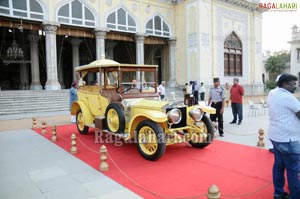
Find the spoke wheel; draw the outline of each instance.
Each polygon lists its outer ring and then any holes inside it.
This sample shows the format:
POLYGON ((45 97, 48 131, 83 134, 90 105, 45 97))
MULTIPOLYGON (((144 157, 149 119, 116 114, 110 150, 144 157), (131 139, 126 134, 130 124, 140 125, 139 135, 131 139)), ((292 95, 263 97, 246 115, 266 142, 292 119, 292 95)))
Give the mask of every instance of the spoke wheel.
POLYGON ((193 147, 199 148, 203 148, 207 146, 213 141, 214 133, 214 128, 213 128, 211 120, 205 115, 201 118, 200 125, 198 125, 202 130, 203 132, 207 134, 207 136, 206 140, 202 143, 193 142, 191 139, 189 142, 193 147))
POLYGON ((113 104, 109 104, 106 110, 105 116, 106 120, 106 125, 109 131, 113 132, 114 133, 123 133, 125 128, 125 117, 123 111, 119 105, 115 103, 111 103, 113 104))
POLYGON ((138 150, 143 157, 148 160, 156 160, 160 158, 164 153, 166 148, 166 144, 165 137, 164 133, 161 127, 156 123, 150 120, 145 120, 140 123, 137 128, 137 146, 138 150))
POLYGON ((84 117, 82 113, 82 111, 80 108, 77 112, 76 117, 76 125, 78 130, 80 134, 87 134, 88 132, 89 127, 85 126, 84 117))

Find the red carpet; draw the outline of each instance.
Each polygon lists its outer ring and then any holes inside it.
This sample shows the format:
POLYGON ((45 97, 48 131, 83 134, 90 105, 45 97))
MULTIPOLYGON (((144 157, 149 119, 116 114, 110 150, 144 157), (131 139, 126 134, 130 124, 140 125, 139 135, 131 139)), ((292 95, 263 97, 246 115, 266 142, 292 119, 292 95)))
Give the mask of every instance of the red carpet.
MULTIPOLYGON (((109 171, 103 173, 113 179, 141 196, 145 198, 187 198, 191 197, 196 198, 207 198, 203 194, 207 193, 207 190, 210 185, 215 184, 219 187, 223 198, 254 199, 268 199, 273 197, 272 173, 273 155, 266 150, 235 144, 219 141, 214 141, 214 143, 204 149, 197 149, 185 144, 168 146, 166 152, 160 160, 154 162, 145 160, 138 152, 135 144, 122 144, 122 146, 115 146, 117 144, 105 144, 111 157, 127 176, 124 176, 111 160, 108 161, 110 167, 109 171)), ((59 141, 55 143, 69 152, 71 144, 70 137, 72 133, 76 133, 78 139, 77 144, 79 151, 75 156, 98 170, 100 163, 100 156, 98 152, 101 144, 94 143, 94 136, 93 129, 86 135, 81 135, 78 133, 75 125, 57 126, 58 137, 59 141)), ((47 133, 45 137, 51 140, 51 128, 47 128, 47 133)), ((41 133, 41 128, 36 131, 41 133)), ((119 145, 121 141, 116 142, 119 145)))

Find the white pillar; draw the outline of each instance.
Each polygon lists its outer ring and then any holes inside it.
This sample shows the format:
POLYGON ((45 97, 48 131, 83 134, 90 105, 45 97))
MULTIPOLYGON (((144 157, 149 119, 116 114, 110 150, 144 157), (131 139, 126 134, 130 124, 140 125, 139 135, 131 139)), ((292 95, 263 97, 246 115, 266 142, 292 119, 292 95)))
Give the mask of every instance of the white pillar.
POLYGON ((72 61, 73 67, 73 81, 76 81, 77 80, 76 76, 75 67, 79 66, 80 65, 79 54, 79 46, 82 40, 76 38, 72 38, 70 43, 72 44, 72 59, 73 63, 72 61))
POLYGON ((28 67, 26 63, 21 63, 20 66, 20 90, 28 90, 29 88, 28 67))
POLYGON ((117 43, 115 42, 110 41, 110 42, 107 43, 106 52, 104 53, 106 53, 105 57, 108 59, 112 59, 113 61, 114 57, 114 47, 115 47, 117 43))
POLYGON ((46 42, 46 58, 47 76, 47 80, 45 88, 47 90, 60 90, 61 86, 58 81, 57 74, 57 55, 56 36, 56 31, 59 24, 49 23, 44 23, 45 36, 46 42))
POLYGON ((30 89, 33 90, 42 90, 42 87, 40 81, 39 61, 38 52, 38 42, 39 38, 40 38, 38 34, 33 34, 35 33, 28 35, 28 38, 30 42, 30 47, 31 65, 31 82, 30 89))
POLYGON ((28 90, 29 88, 29 78, 28 67, 27 60, 25 60, 27 57, 27 51, 24 51, 24 55, 23 59, 24 58, 22 63, 20 63, 20 84, 19 89, 22 90, 28 90))
POLYGON ((136 64, 144 64, 144 45, 145 35, 143 34, 136 34, 135 38, 136 44, 136 64))
POLYGON ((100 59, 105 56, 105 39, 107 31, 106 30, 102 30, 98 29, 100 30, 94 30, 94 32, 96 40, 96 58, 97 60, 100 59))
MULTIPOLYGON (((135 38, 136 44, 136 64, 144 64, 144 45, 145 35, 143 34, 136 34, 135 38)), ((136 78, 137 82, 140 82, 140 72, 136 72, 136 78)), ((144 73, 142 73, 142 81, 144 82, 145 80, 144 73)))
POLYGON ((169 46, 169 77, 168 86, 171 87, 175 87, 176 85, 176 76, 175 71, 176 73, 175 56, 175 50, 176 38, 170 38, 168 42, 169 46))

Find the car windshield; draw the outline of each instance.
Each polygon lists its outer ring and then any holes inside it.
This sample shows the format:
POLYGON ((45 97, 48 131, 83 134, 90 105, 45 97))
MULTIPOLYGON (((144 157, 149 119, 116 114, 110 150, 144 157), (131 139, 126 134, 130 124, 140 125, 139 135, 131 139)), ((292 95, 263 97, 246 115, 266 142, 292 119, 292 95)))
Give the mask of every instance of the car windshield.
POLYGON ((155 70, 141 70, 137 72, 137 70, 124 70, 123 69, 121 78, 122 89, 123 93, 137 93, 152 92, 152 93, 156 92, 156 83, 155 70))
POLYGON ((104 77, 102 78, 105 83, 106 89, 115 88, 117 88, 118 84, 118 73, 117 69, 112 69, 114 70, 105 70, 103 74, 104 77))

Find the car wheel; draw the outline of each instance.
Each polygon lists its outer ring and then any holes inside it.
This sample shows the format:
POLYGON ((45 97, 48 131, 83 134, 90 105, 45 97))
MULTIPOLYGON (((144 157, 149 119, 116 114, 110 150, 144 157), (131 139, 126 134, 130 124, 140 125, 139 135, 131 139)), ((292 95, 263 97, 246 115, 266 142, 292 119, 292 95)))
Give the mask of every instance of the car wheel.
POLYGON ((199 148, 203 148, 207 146, 213 141, 214 133, 214 129, 212 125, 212 123, 209 118, 205 115, 204 115, 201 120, 200 122, 203 129, 205 131, 207 135, 206 141, 203 143, 198 143, 194 142, 191 140, 188 142, 194 147, 199 148))
POLYGON ((125 128, 125 117, 123 111, 119 105, 115 103, 112 103, 108 105, 106 109, 105 116, 106 125, 109 131, 115 133, 123 133, 125 128))
POLYGON ((137 127, 136 141, 138 150, 139 152, 145 159, 154 161, 155 160, 159 159, 164 153, 166 148, 166 142, 164 133, 161 127, 156 123, 150 120, 143 120, 137 127))
POLYGON ((84 117, 82 113, 82 111, 80 108, 77 112, 76 117, 76 125, 78 130, 80 134, 87 134, 89 129, 89 127, 87 126, 85 126, 84 117))

